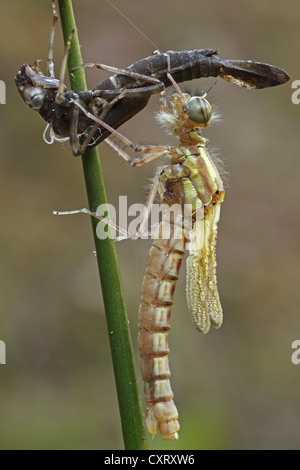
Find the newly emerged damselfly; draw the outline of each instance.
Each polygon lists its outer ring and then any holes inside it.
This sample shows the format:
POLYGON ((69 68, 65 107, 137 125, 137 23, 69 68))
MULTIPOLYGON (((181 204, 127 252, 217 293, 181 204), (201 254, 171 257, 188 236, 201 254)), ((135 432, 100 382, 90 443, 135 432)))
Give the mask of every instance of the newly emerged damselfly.
MULTIPOLYGON (((174 291, 182 260, 187 247, 190 253, 187 262, 187 303, 195 326, 201 333, 208 333, 211 324, 216 328, 221 327, 223 316, 217 288, 216 271, 216 256, 215 249, 220 207, 225 195, 222 181, 214 162, 206 149, 206 140, 201 134, 201 128, 209 126, 212 114, 211 106, 204 96, 193 97, 180 91, 171 97, 172 112, 169 112, 167 103, 162 92, 160 120, 179 141, 179 146, 136 146, 122 135, 122 141, 136 150, 135 164, 143 164, 161 156, 169 157, 171 162, 158 170, 149 193, 144 213, 145 220, 149 217, 155 196, 158 192, 162 203, 170 208, 163 216, 148 256, 146 274, 143 281, 139 317, 139 330, 138 343, 141 360, 141 369, 144 382, 144 394, 147 406, 146 419, 148 430, 155 435, 157 424, 163 438, 169 440, 177 438, 179 429, 178 414, 174 402, 170 382, 168 335, 174 291), (190 217, 190 225, 186 224, 184 217, 187 213, 190 217)), ((121 228, 122 238, 140 238, 146 225, 143 219, 140 225, 140 231, 134 234, 127 233, 121 228)), ((56 212, 57 215, 84 212, 110 224, 107 220, 87 209, 83 209, 79 211, 56 212)), ((132 158, 117 146, 112 147, 124 158, 128 161, 132 158)))

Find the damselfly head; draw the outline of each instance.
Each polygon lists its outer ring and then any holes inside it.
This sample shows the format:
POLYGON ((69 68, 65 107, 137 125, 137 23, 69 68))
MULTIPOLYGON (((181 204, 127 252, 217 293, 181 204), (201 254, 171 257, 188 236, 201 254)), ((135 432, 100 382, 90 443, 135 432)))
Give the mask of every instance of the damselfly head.
POLYGON ((209 125, 212 117, 212 109, 210 104, 205 97, 206 95, 192 97, 186 93, 180 94, 175 92, 170 99, 174 113, 170 113, 163 111, 158 114, 158 119, 161 124, 169 128, 169 132, 173 135, 178 138, 182 145, 189 145, 192 143, 205 143, 201 133, 201 129, 209 125))
POLYGON ((189 121, 197 127, 207 127, 210 122, 212 114, 212 109, 210 103, 202 96, 195 96, 190 98, 190 99, 187 103, 187 110, 189 117, 189 121))

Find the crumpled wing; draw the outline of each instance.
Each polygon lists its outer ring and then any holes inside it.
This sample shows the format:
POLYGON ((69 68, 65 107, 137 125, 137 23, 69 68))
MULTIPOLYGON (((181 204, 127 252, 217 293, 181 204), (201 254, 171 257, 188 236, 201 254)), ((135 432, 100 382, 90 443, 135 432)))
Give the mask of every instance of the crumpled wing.
POLYGON ((217 287, 216 266, 216 248, 217 226, 220 216, 220 212, 221 202, 205 207, 203 211, 204 216, 199 220, 196 221, 190 235, 189 252, 189 256, 187 260, 187 283, 186 288, 187 302, 194 326, 199 331, 205 334, 209 331, 211 325, 217 329, 222 325, 223 319, 222 308, 217 287))

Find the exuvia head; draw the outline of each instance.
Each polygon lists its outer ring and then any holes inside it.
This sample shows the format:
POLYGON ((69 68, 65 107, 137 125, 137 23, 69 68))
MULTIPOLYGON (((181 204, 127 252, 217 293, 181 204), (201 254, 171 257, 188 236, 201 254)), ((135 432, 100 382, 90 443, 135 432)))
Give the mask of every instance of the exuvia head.
POLYGON ((59 85, 59 80, 51 77, 44 76, 38 73, 29 65, 26 63, 21 66, 20 71, 16 74, 15 80, 17 87, 23 99, 31 108, 35 110, 40 111, 44 103, 45 95, 45 91, 51 89, 57 90, 59 85))

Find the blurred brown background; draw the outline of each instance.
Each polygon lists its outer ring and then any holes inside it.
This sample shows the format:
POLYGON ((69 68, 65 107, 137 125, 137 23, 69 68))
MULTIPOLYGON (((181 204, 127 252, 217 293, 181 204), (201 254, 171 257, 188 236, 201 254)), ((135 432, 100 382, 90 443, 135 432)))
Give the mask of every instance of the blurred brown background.
MULTIPOLYGON (((218 104, 224 120, 206 131, 211 144, 219 149, 228 174, 226 199, 222 209, 217 253, 219 288, 225 316, 224 326, 204 337, 194 330, 189 318, 185 298, 185 266, 176 292, 170 337, 172 382, 182 426, 179 442, 166 443, 158 437, 150 442, 152 449, 300 449, 300 367, 291 363, 291 343, 300 337, 299 292, 299 125, 300 107, 291 103, 291 82, 300 78, 299 55, 299 23, 300 5, 298 0, 282 1, 199 0, 179 1, 115 0, 115 4, 164 51, 217 47, 223 59, 249 59, 275 64, 289 72, 292 80, 284 86, 258 91, 241 89, 219 79, 210 96, 210 101, 218 104)), ((14 84, 14 77, 22 63, 47 58, 52 2, 32 0, 8 2, 2 0, 0 20, 0 78, 7 84, 7 104, 0 106, 1 192, 0 277, 0 337, 7 345, 7 366, 1 366, 0 449, 123 449, 115 388, 105 321, 89 219, 84 216, 54 217, 51 210, 79 208, 87 205, 80 158, 73 158, 68 145, 46 145, 41 138, 46 123, 23 103, 14 84)), ((73 1, 84 60, 124 67, 152 53, 153 47, 103 0, 73 1)), ((156 163, 137 169, 132 168, 101 144, 102 162, 109 203, 117 204, 119 195, 128 195, 129 203, 143 202, 156 163)), ((136 357, 137 313, 141 283, 150 241, 122 241, 117 247, 136 357)), ((172 142, 153 118, 159 102, 157 94, 145 110, 122 128, 123 132, 137 143, 143 140, 160 143, 172 142)), ((63 48, 59 23, 55 46, 56 75, 59 69, 63 48)), ((92 70, 87 77, 91 88, 109 75, 92 70)), ((213 79, 186 83, 186 88, 198 90, 212 83, 213 79)))

